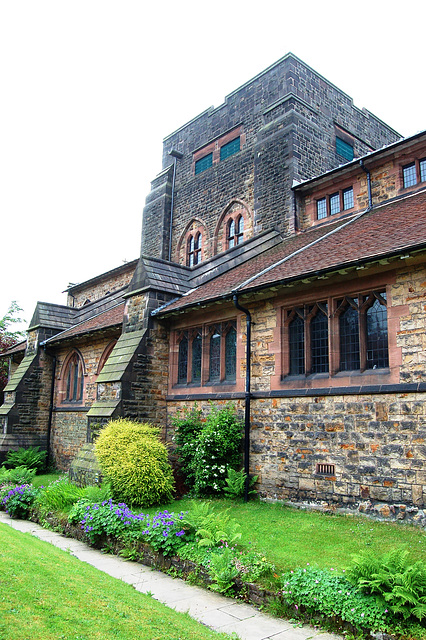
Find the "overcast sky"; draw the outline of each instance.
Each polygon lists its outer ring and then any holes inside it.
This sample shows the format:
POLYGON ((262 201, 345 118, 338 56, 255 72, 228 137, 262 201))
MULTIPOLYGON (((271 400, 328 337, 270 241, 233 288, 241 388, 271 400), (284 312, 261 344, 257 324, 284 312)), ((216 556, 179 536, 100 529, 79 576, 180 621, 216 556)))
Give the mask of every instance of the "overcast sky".
POLYGON ((221 104, 226 95, 290 51, 352 97, 356 106, 368 109, 406 137, 426 128, 424 50, 425 2, 413 0, 405 5, 379 1, 337 2, 303 2, 235 0, 152 2, 129 0, 0 0, 0 278, 0 318, 14 299, 19 302, 29 323, 37 300, 65 304, 67 284, 81 282, 139 256, 142 211, 151 181, 161 169, 162 138, 207 108, 221 104))

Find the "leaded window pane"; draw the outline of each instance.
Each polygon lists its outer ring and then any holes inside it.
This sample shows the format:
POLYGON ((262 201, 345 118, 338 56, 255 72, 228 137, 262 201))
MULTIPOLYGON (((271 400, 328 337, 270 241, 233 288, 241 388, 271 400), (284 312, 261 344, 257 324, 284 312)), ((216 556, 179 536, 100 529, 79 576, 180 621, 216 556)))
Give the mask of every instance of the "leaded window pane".
POLYGON ((343 209, 346 210, 353 208, 354 204, 353 189, 352 187, 343 191, 343 209))
POLYGON ((413 163, 404 167, 403 168, 403 184, 404 188, 406 188, 415 185, 417 181, 416 174, 416 170, 415 163, 413 163))
POLYGON ((336 193, 330 196, 330 215, 332 215, 340 212, 340 197, 339 193, 336 193))
POLYGON ((290 364, 289 371, 290 375, 301 375, 305 373, 305 353, 304 330, 304 322, 302 318, 298 316, 296 316, 289 324, 289 348, 290 364))
POLYGON ((327 207, 326 198, 323 198, 317 201, 317 220, 322 219, 327 217, 327 207))
POLYGON ((384 368, 389 366, 388 347, 387 314, 387 308, 376 299, 373 305, 367 310, 366 317, 367 345, 367 358, 366 369, 384 368))
POLYGON ((358 311, 351 306, 348 306, 345 311, 341 314, 339 319, 340 335, 340 369, 344 371, 349 370, 356 370, 360 368, 359 330, 359 324, 358 311))
POLYGON ((242 216, 240 216, 238 220, 237 227, 237 232, 238 234, 242 234, 244 230, 244 220, 242 216))
POLYGON ((209 361, 210 359, 209 374, 210 381, 220 381, 220 354, 221 336, 219 331, 216 328, 214 332, 211 336, 210 340, 209 361))
POLYGON ((201 382, 202 351, 202 336, 198 333, 192 341, 192 382, 201 382))
POLYGON ((236 332, 235 328, 231 327, 227 333, 225 339, 225 379, 228 381, 235 381, 236 377, 236 332))
POLYGON ((328 372, 329 368, 328 355, 328 316, 318 309, 318 312, 311 321, 310 326, 311 352, 311 373, 319 373, 328 372))
POLYGON ((420 172, 420 178, 421 182, 425 182, 426 180, 426 159, 422 159, 419 164, 420 172))
POLYGON ((183 384, 187 384, 188 355, 188 339, 186 335, 182 337, 182 338, 179 344, 178 361, 178 383, 183 384))

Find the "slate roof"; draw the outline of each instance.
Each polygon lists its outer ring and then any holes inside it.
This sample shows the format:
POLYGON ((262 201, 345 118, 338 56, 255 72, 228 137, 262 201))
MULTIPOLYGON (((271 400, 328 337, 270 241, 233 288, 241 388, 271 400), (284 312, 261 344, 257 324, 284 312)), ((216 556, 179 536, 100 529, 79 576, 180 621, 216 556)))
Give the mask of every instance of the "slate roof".
POLYGON ((45 341, 45 342, 50 344, 66 340, 83 334, 87 334, 122 324, 125 304, 121 303, 112 308, 99 313, 87 320, 81 322, 45 341))
POLYGON ((97 379, 97 383, 115 382, 120 380, 124 374, 140 343, 145 334, 145 330, 137 330, 137 331, 125 333, 120 336, 97 379))
POLYGON ((6 392, 11 392, 15 391, 23 377, 26 373, 34 360, 37 354, 33 352, 32 354, 25 356, 22 361, 9 380, 4 390, 6 392))
POLYGON ((67 329, 75 323, 75 320, 78 315, 78 309, 63 305, 42 302, 38 302, 29 326, 29 330, 39 326, 61 330, 67 329))
POLYGON ((10 347, 4 351, 3 350, 0 354, 0 358, 3 357, 13 355, 13 354, 22 352, 26 350, 26 340, 24 340, 10 347))
POLYGON ((290 281, 300 279, 345 267, 393 255, 415 248, 426 248, 426 190, 377 206, 348 218, 315 227, 286 239, 271 249, 195 288, 179 299, 172 301, 152 313, 160 316, 217 300, 228 298, 235 292, 247 292, 290 281))

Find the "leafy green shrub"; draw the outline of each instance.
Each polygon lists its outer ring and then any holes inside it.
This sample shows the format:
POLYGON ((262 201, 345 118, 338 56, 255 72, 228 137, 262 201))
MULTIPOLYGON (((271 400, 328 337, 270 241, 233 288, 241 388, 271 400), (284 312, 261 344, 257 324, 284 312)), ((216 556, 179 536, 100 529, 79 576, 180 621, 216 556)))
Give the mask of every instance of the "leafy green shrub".
POLYGON ((0 468, 0 485, 8 483, 14 485, 31 484, 32 481, 36 473, 36 469, 28 469, 27 467, 19 466, 12 469, 8 469, 4 466, 0 467, 0 468))
POLYGON ((157 428, 151 425, 140 423, 126 419, 120 419, 111 422, 101 430, 95 444, 95 452, 103 471, 104 476, 110 481, 113 496, 131 504, 148 506, 172 500, 174 484, 171 467, 168 461, 167 449, 164 444, 160 442, 157 428))
MULTIPOLYGON (((232 499, 240 499, 244 497, 245 493, 245 487, 247 474, 243 471, 237 471, 229 467, 227 476, 225 479, 227 486, 224 487, 224 493, 232 499)), ((252 495, 257 493, 253 488, 259 476, 254 476, 249 479, 249 487, 248 494, 252 495)))
POLYGON ((196 449, 198 440, 202 427, 202 411, 195 408, 190 410, 179 411, 177 415, 172 418, 172 423, 175 432, 174 441, 176 445, 175 452, 178 458, 180 470, 185 478, 185 483, 190 490, 195 484, 194 456, 196 449))
POLYGON ((6 494, 2 496, 2 508, 13 518, 18 518, 23 519, 27 518, 35 500, 40 490, 28 484, 23 484, 10 489, 6 494))
POLYGON ((201 414, 196 410, 175 419, 174 424, 176 431, 175 440, 178 445, 177 452, 182 469, 186 474, 187 485, 192 486, 196 495, 218 494, 223 491, 226 483, 225 479, 228 469, 238 469, 241 462, 240 448, 242 437, 242 425, 236 414, 235 408, 231 405, 221 408, 213 407, 203 424, 201 420, 201 414))
POLYGON ((388 553, 380 556, 367 552, 354 558, 346 573, 348 580, 364 592, 371 594, 377 594, 385 600, 394 614, 401 615, 407 620, 411 615, 421 620, 426 617, 426 567, 422 561, 412 562, 408 551, 401 549, 394 549, 388 553))
POLYGON ((362 593, 345 578, 329 570, 309 567, 305 569, 299 568, 283 575, 283 597, 287 603, 294 605, 296 610, 302 605, 311 614, 320 613, 329 617, 339 616, 343 620, 348 622, 358 629, 371 629, 375 631, 392 631, 392 617, 383 599, 362 593))
POLYGON ((22 447, 15 451, 8 451, 4 465, 9 468, 14 468, 23 466, 29 469, 35 469, 37 474, 38 473, 44 470, 47 453, 46 451, 40 451, 40 447, 30 447, 26 449, 22 447))

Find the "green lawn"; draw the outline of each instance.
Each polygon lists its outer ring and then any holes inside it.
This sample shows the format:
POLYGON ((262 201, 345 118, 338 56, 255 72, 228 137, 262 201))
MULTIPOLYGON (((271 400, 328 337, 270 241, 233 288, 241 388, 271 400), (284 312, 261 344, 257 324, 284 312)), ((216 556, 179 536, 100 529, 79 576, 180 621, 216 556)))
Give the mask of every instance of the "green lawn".
POLYGON ((114 640, 216 640, 230 637, 211 631, 188 616, 169 609, 148 596, 137 592, 129 585, 111 577, 78 560, 69 554, 31 536, 16 531, 5 525, 0 525, 0 639, 5 640, 114 640))
MULTIPOLYGON (((313 511, 295 509, 276 503, 269 503, 254 501, 247 503, 237 503, 227 500, 215 500, 211 502, 218 509, 230 508, 230 513, 240 524, 242 533, 241 544, 246 547, 253 546, 275 564, 278 571, 288 570, 309 563, 324 568, 342 569, 347 566, 353 554, 369 549, 379 554, 387 552, 396 547, 402 547, 410 551, 414 559, 426 561, 426 534, 422 529, 412 526, 399 523, 379 522, 361 516, 328 515, 313 511)), ((191 510, 191 500, 184 499, 165 506, 169 511, 191 510)), ((152 514, 157 509, 149 509, 152 514)))

